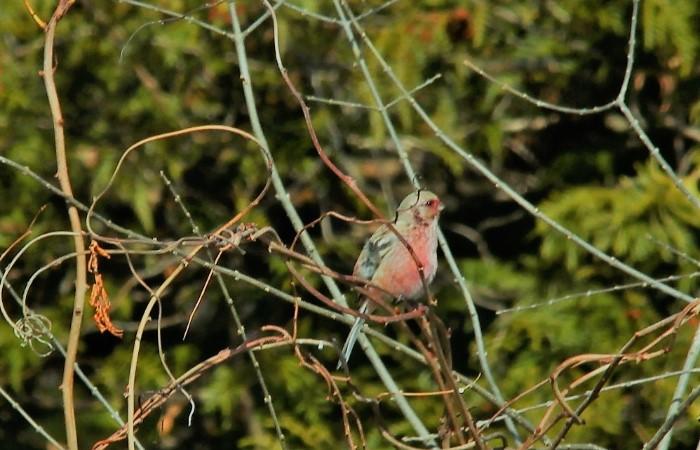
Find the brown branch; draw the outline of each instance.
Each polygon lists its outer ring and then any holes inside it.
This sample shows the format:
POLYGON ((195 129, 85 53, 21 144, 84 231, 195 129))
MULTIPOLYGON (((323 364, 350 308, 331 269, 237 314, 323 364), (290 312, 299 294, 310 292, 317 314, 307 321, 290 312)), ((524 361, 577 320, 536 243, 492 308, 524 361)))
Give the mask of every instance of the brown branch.
MULTIPOLYGON (((272 343, 279 343, 288 340, 287 336, 268 336, 247 341, 234 348, 226 348, 196 365, 143 402, 134 414, 133 423, 134 427, 140 424, 156 409, 166 402, 176 391, 189 384, 195 381, 210 369, 220 364, 234 356, 251 349, 261 348, 272 343)), ((92 450, 103 450, 113 443, 121 441, 127 438, 129 428, 127 423, 108 437, 93 444, 92 450)))
MULTIPOLYGON (((446 385, 442 375, 438 354, 440 351, 435 346, 436 339, 432 335, 429 325, 424 317, 418 322, 429 345, 425 350, 424 355, 428 363, 439 389, 444 392, 450 392, 452 389, 446 385)), ((458 421, 456 412, 450 395, 446 393, 442 395, 448 418, 452 426, 452 430, 461 446, 467 443, 461 429, 460 422, 458 421)), ((449 433, 447 439, 449 442, 449 433)))
MULTIPOLYGON (((272 159, 265 147, 251 134, 240 129, 223 125, 201 125, 182 129, 147 137, 137 142, 126 149, 120 158, 105 188, 94 198, 88 210, 86 221, 86 226, 92 237, 107 242, 118 243, 122 240, 96 234, 92 229, 90 220, 97 203, 111 187, 127 156, 133 151, 151 142, 202 131, 223 131, 240 136, 255 143, 265 159, 267 171, 267 177, 265 185, 254 199, 240 211, 224 224, 217 228, 211 235, 217 236, 237 223, 260 202, 267 192, 271 183, 272 159)), ((127 403, 127 434, 129 450, 133 450, 135 441, 133 421, 134 417, 134 389, 138 356, 140 350, 141 340, 146 324, 150 318, 150 312, 162 293, 189 264, 189 263, 208 243, 200 242, 187 254, 176 268, 153 294, 149 300, 138 327, 133 347, 129 373, 127 403)), ((249 227, 244 226, 238 228, 237 233, 249 233, 249 227)))
POLYGON ((432 295, 425 277, 423 265, 411 246, 397 230, 392 223, 387 221, 379 210, 357 186, 356 181, 351 177, 343 173, 331 160, 321 145, 312 122, 309 108, 305 102, 303 97, 297 89, 289 76, 286 68, 284 67, 279 49, 279 32, 276 14, 274 9, 268 0, 263 0, 263 4, 269 10, 273 25, 273 34, 276 60, 280 73, 288 88, 299 104, 303 114, 308 133, 312 141, 314 147, 322 161, 342 182, 348 186, 351 190, 370 210, 376 218, 385 221, 387 226, 392 233, 394 233, 408 251, 415 264, 421 278, 422 286, 431 305, 436 303, 432 295))
POLYGON ((41 213, 46 209, 47 205, 43 204, 37 212, 32 220, 23 233, 12 242, 3 252, 0 256, 0 262, 12 251, 12 249, 16 246, 28 236, 32 233, 33 226, 41 213))
MULTIPOLYGON (((211 268, 208 273, 207 277, 193 308, 189 316, 183 336, 183 341, 185 340, 189 330, 191 323, 198 308, 205 294, 207 288, 210 283, 212 277, 215 269, 211 268)), ((217 255, 212 262, 213 265, 217 265, 221 257, 225 253, 221 249, 217 254, 217 255)))
POLYGON ((93 238, 98 238, 107 242, 111 241, 110 237, 100 235, 93 230, 91 224, 91 219, 98 202, 111 187, 127 156, 133 151, 143 146, 148 143, 203 131, 222 131, 237 135, 256 144, 265 159, 267 174, 266 183, 254 200, 233 217, 224 224, 219 227, 210 234, 216 236, 222 232, 237 223, 256 206, 257 206, 267 192, 271 183, 272 159, 265 147, 251 134, 241 129, 224 125, 199 125, 185 128, 148 137, 136 142, 126 149, 120 158, 106 186, 99 194, 94 197, 87 214, 86 221, 86 227, 93 238))
POLYGON ((296 234, 289 248, 293 250, 301 236, 304 232, 314 227, 326 217, 334 217, 348 223, 361 224, 367 225, 376 223, 385 224, 390 223, 383 219, 363 220, 341 214, 334 211, 326 211, 317 218, 303 226, 296 234))
MULTIPOLYGON (((574 423, 584 423, 580 418, 581 413, 592 403, 612 375, 615 368, 623 363, 647 361, 669 352, 679 328, 691 318, 700 313, 700 300, 694 300, 678 313, 663 319, 634 333, 632 337, 623 345, 617 354, 582 354, 567 359, 558 366, 552 373, 549 378, 556 401, 548 408, 534 431, 519 448, 523 450, 527 449, 538 440, 561 420, 567 418, 563 427, 553 442, 553 448, 562 441, 574 423), (580 385, 602 371, 603 374, 596 385, 581 403, 575 411, 565 402, 565 397, 570 390, 580 385), (557 379, 565 370, 592 362, 604 365, 574 380, 564 391, 558 388, 557 379), (626 351, 641 338, 661 329, 668 325, 665 329, 648 344, 633 352, 626 351), (550 420, 557 405, 563 410, 554 418, 550 420), (654 349, 667 339, 670 341, 662 349, 654 349)), ((537 387, 541 386, 546 383, 539 383, 537 387)))
MULTIPOLYGON (((452 390, 452 394, 456 401, 467 428, 477 446, 481 450, 486 450, 487 446, 482 440, 478 429, 465 402, 456 385, 452 372, 451 360, 447 359, 452 357, 444 351, 444 347, 441 342, 442 339, 449 343, 447 336, 441 334, 439 331, 446 332, 445 328, 438 316, 430 309, 427 320, 423 319, 431 329, 429 335, 432 339, 431 344, 435 351, 440 368, 441 374, 443 375, 446 386, 452 390), (442 330, 437 330, 439 325, 442 330)), ((461 427, 456 430, 460 432, 461 427)))
MULTIPOLYGON (((68 212, 71 228, 74 234, 73 240, 76 253, 76 274, 74 304, 66 353, 62 383, 62 392, 68 449, 77 450, 78 444, 73 396, 74 374, 74 366, 76 361, 87 283, 87 277, 85 251, 85 246, 82 235, 81 223, 77 209, 73 206, 68 206, 68 212)), ((59 21, 72 5, 75 0, 59 0, 57 7, 45 28, 45 39, 42 76, 49 103, 53 123, 57 168, 57 174, 62 192, 67 196, 73 197, 73 194, 68 171, 64 131, 64 122, 54 78, 54 40, 56 27, 59 21)))
MULTIPOLYGON (((405 313, 399 313, 389 316, 370 314, 364 314, 350 308, 344 307, 334 302, 315 288, 290 264, 287 266, 294 278, 297 279, 304 288, 328 307, 343 313, 363 318, 365 320, 383 324, 395 322, 401 322, 411 319, 420 317, 424 315, 426 309, 425 305, 420 305, 416 308, 405 313)), ((389 307, 378 299, 374 298, 373 301, 379 304, 388 311, 392 311, 389 307)), ((363 291, 368 295, 368 299, 372 295, 369 291, 363 291)))

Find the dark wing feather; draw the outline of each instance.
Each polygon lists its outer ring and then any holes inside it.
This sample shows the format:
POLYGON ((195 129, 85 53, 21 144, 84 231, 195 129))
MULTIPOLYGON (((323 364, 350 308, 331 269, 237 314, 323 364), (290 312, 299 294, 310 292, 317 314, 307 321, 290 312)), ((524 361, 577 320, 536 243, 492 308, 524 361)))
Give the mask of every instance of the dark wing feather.
POLYGON ((353 274, 366 280, 371 280, 381 262, 392 247, 394 243, 398 241, 397 237, 387 226, 382 226, 367 240, 359 256, 354 268, 353 274))

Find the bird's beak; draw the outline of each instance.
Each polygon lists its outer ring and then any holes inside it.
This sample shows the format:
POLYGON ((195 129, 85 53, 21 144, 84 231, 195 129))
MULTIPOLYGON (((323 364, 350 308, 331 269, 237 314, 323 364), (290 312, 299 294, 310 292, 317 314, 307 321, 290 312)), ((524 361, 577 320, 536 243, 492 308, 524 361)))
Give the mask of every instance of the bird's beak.
POLYGON ((440 212, 444 210, 445 209, 445 205, 441 202, 440 203, 438 209, 440 212))

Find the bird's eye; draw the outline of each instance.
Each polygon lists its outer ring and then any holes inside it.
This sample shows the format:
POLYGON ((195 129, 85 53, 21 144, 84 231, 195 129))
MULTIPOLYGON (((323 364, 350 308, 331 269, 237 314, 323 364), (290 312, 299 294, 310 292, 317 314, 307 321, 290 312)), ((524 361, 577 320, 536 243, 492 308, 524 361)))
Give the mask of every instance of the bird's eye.
POLYGON ((436 201, 433 199, 429 200, 424 204, 429 207, 433 207, 435 205, 436 201))

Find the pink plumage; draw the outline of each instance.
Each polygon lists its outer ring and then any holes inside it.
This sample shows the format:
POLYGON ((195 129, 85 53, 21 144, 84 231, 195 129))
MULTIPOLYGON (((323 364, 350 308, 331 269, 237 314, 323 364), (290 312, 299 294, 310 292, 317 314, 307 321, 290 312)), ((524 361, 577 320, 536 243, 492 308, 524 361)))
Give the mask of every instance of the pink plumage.
MULTIPOLYGON (((354 267, 353 275, 367 280, 399 299, 415 299, 426 294, 417 263, 406 246, 388 226, 382 225, 366 242, 354 267)), ((436 195, 428 191, 417 191, 404 198, 396 212, 394 227, 410 247, 423 268, 425 282, 430 283, 434 278, 437 268, 437 225, 439 216, 443 206, 436 195)), ((364 322, 360 317, 354 324, 342 350, 340 361, 347 361, 364 322)), ((367 299, 359 310, 365 314, 374 307, 367 299)))

